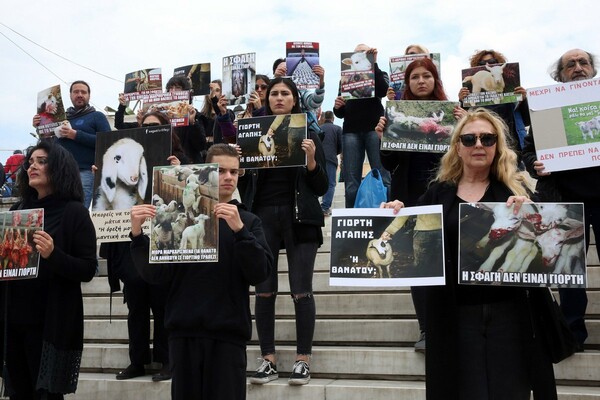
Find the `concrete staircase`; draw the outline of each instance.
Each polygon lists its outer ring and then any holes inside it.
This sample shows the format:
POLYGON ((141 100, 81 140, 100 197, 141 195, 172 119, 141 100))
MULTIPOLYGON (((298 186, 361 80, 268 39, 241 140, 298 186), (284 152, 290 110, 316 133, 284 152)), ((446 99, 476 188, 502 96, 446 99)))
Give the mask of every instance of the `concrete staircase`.
MULTIPOLYGON (((326 239, 317 257, 314 281, 317 316, 310 384, 300 387, 288 386, 287 380, 295 355, 295 328, 293 305, 290 297, 285 256, 280 256, 280 295, 277 302, 276 338, 278 346, 280 379, 263 386, 247 384, 248 399, 310 399, 321 400, 388 399, 425 400, 424 356, 414 352, 412 345, 419 335, 409 288, 374 289, 370 288, 328 287, 329 245, 330 228, 328 224, 324 231, 326 239)), ((170 381, 152 383, 149 376, 123 381, 116 381, 115 373, 129 364, 126 321, 127 310, 120 292, 113 297, 112 322, 109 322, 109 289, 105 273, 101 267, 101 274, 91 282, 83 285, 85 314, 85 346, 77 394, 65 397, 71 400, 87 399, 92 400, 137 399, 150 400, 170 398, 170 381)), ((600 276, 600 263, 593 244, 589 254, 589 283, 588 328, 590 332, 586 350, 555 366, 556 375, 559 382, 559 398, 565 400, 583 400, 600 399, 600 276)), ((252 372, 258 365, 259 350, 255 330, 248 351, 248 372, 252 372)), ((334 207, 343 207, 343 185, 338 185, 334 207)))

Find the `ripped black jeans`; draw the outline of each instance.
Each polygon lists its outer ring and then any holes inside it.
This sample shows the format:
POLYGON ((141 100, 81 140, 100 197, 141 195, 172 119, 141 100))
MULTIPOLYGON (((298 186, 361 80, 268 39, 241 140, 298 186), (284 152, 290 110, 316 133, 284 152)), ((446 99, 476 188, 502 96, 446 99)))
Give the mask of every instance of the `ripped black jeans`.
POLYGON ((275 316, 275 304, 278 288, 278 255, 283 243, 286 250, 288 265, 288 273, 290 289, 294 303, 296 326, 297 354, 310 355, 312 351, 312 344, 314 333, 316 313, 315 303, 312 291, 312 284, 315 258, 319 245, 318 241, 310 242, 295 243, 294 236, 294 225, 292 221, 292 206, 268 206, 258 208, 252 211, 262 220, 265 236, 274 257, 274 263, 269 279, 256 286, 256 294, 255 316, 262 356, 275 353, 275 340, 274 336, 275 316))

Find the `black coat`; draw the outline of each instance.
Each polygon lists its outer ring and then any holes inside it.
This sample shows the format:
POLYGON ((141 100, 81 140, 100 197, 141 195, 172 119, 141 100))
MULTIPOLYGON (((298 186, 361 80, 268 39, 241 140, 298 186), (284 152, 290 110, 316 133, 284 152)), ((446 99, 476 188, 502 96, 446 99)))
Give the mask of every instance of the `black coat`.
MULTIPOLYGON (((427 317, 426 322, 427 345, 426 360, 426 400, 458 400, 458 349, 456 345, 458 336, 457 324, 458 318, 458 307, 456 290, 458 279, 456 260, 450 260, 450 252, 446 247, 445 254, 446 286, 427 287, 426 313, 427 317)), ((555 382, 552 364, 544 354, 540 341, 535 339, 531 334, 528 358, 531 362, 530 368, 531 372, 530 377, 535 400, 556 400, 555 382)), ((456 200, 457 186, 446 183, 434 183, 419 200, 421 205, 441 204, 443 208, 444 220, 447 226, 449 210, 456 200)), ((497 181, 492 180, 489 189, 493 198, 500 202, 506 201, 512 194, 508 188, 497 181)), ((444 229, 444 242, 447 247, 448 235, 455 234, 444 229)), ((547 290, 543 288, 529 289, 522 288, 524 292, 534 290, 547 290)), ((526 301, 523 306, 528 306, 526 301)), ((536 310, 530 310, 533 314, 536 310)))

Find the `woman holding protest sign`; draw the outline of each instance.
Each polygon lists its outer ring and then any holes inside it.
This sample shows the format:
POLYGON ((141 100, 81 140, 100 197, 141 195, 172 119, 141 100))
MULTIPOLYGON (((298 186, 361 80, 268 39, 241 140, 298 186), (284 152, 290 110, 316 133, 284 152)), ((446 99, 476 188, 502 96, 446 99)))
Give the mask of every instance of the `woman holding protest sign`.
MULTIPOLYGON (((495 399, 528 400, 533 389, 535 399, 557 399, 552 364, 540 342, 540 333, 536 319, 538 309, 527 300, 533 291, 548 291, 544 288, 462 285, 458 285, 459 231, 459 204, 477 202, 505 202, 507 207, 513 207, 515 215, 523 203, 530 202, 531 188, 527 176, 516 168, 516 153, 508 147, 506 137, 509 129, 499 116, 482 108, 476 108, 459 121, 452 135, 449 150, 443 157, 435 179, 419 201, 420 205, 443 204, 443 211, 446 285, 426 288, 427 334, 426 373, 427 400, 445 399, 478 400, 495 399)), ((404 204, 397 200, 385 206, 399 210, 404 204)))
MULTIPOLYGON (((264 169, 240 179, 239 187, 243 202, 262 220, 266 238, 275 259, 274 269, 266 281, 256 286, 256 306, 255 313, 262 358, 258 371, 249 379, 252 384, 263 384, 278 378, 274 335, 275 313, 275 304, 278 288, 277 256, 284 242, 288 262, 290 289, 295 308, 297 345, 295 361, 289 381, 290 385, 304 385, 310 380, 309 365, 315 324, 316 312, 312 286, 314 264, 318 247, 323 243, 321 228, 325 224, 318 198, 327 192, 328 180, 325 169, 325 158, 320 140, 314 132, 307 130, 307 138, 301 141, 300 147, 306 155, 306 166, 264 169)), ((266 115, 301 114, 298 89, 291 79, 279 77, 271 80, 266 92, 266 115)))
MULTIPOLYGON (((416 205, 417 200, 425 191, 428 183, 432 178, 443 153, 410 152, 402 151, 387 151, 381 150, 380 155, 383 166, 391 173, 391 199, 404 199, 406 207, 416 205)), ((410 63, 405 72, 405 89, 402 95, 402 100, 407 101, 421 100, 446 101, 447 97, 436 67, 430 58, 421 58, 410 63)), ((419 287, 411 287, 411 293, 419 324, 420 334, 419 339, 414 346, 416 352, 425 352, 426 346, 425 321, 425 310, 424 289, 419 287)), ((387 121, 386 117, 381 117, 375 130, 381 140, 387 121)), ((458 118, 466 112, 457 106, 454 110, 454 117, 458 118)))
POLYGON ((20 201, 13 206, 13 210, 42 208, 44 212, 43 230, 36 231, 33 235, 33 242, 40 257, 38 276, 34 279, 27 279, 4 282, 1 286, 0 300, 3 304, 5 330, 5 368, 3 377, 11 399, 63 399, 63 394, 76 392, 83 345, 83 308, 81 282, 90 282, 96 271, 96 242, 95 231, 87 210, 83 204, 83 191, 77 164, 70 153, 60 146, 42 140, 27 153, 22 169, 17 173, 21 196, 20 201))

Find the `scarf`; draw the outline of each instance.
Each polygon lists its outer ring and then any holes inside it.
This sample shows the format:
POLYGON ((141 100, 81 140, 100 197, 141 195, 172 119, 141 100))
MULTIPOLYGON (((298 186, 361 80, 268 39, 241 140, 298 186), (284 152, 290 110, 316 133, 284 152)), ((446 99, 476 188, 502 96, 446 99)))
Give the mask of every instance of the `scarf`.
POLYGON ((66 112, 67 117, 68 121, 82 116, 96 111, 94 107, 87 104, 86 106, 77 109, 73 107, 69 107, 66 112))

